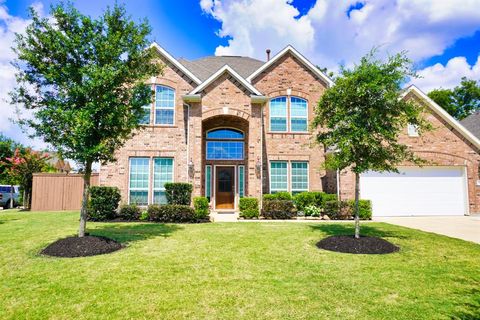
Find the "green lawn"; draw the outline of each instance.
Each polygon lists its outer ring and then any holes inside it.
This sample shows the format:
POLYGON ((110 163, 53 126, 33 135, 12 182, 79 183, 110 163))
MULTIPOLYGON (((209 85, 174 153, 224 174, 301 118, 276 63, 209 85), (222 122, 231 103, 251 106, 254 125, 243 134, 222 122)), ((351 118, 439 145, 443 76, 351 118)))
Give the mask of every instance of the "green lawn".
POLYGON ((112 254, 83 258, 52 258, 39 255, 39 251, 54 240, 74 234, 77 227, 77 213, 25 213, 13 211, 0 211, 0 319, 152 319, 336 319, 480 319, 480 246, 459 240, 379 223, 363 223, 364 234, 380 236, 400 246, 401 252, 388 255, 355 255, 335 253, 317 249, 315 243, 327 235, 353 233, 351 223, 248 223, 169 225, 142 223, 87 223, 91 234, 107 236, 127 244, 127 248, 112 254))

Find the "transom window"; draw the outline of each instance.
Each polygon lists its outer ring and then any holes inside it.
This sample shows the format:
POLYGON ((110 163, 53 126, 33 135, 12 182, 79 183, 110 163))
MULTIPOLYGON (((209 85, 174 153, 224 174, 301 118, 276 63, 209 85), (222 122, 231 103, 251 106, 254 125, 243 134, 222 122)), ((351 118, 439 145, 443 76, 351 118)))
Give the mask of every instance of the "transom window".
POLYGON ((275 132, 307 132, 308 128, 308 105, 306 100, 298 97, 278 97, 270 100, 270 131, 275 132), (288 117, 290 121, 287 121, 288 117))
POLYGON ((244 160, 244 135, 241 131, 233 129, 227 128, 221 128, 209 131, 206 136, 207 141, 206 144, 206 160, 244 160))
POLYGON ((155 92, 155 124, 168 125, 173 125, 174 123, 175 96, 175 91, 170 88, 165 86, 157 85, 155 92))

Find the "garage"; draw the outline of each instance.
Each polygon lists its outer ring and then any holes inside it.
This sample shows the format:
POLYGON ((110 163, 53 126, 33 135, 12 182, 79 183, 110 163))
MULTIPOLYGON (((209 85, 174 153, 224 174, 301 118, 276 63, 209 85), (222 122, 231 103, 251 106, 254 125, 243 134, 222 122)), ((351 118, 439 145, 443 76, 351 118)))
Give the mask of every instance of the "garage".
POLYGON ((399 173, 383 172, 368 172, 360 176, 360 198, 365 199, 370 199, 372 203, 373 216, 425 216, 448 215, 463 215, 468 214, 468 200, 465 167, 460 166, 452 167, 403 167, 399 168, 399 173))

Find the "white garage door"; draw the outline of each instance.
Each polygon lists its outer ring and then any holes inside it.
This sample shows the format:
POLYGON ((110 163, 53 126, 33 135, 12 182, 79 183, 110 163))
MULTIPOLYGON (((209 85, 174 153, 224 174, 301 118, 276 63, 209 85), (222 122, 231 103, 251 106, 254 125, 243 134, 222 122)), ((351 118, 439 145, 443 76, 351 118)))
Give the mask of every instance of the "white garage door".
POLYGON ((373 216, 399 216, 458 215, 467 214, 467 195, 465 171, 464 167, 402 167, 399 174, 384 172, 369 172, 360 176, 360 194, 362 199, 370 199, 372 202, 373 216))

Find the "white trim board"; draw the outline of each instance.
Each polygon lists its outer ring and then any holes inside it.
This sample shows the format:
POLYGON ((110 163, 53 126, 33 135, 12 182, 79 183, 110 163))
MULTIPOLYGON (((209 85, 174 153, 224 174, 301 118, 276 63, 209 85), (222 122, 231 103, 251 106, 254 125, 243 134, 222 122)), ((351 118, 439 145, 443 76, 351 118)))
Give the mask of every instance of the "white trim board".
POLYGON ((262 96, 262 94, 250 83, 242 77, 233 69, 228 65, 225 65, 221 68, 202 83, 195 88, 194 90, 189 93, 189 95, 193 95, 198 93, 205 89, 206 87, 218 78, 224 73, 227 72, 229 73, 246 88, 252 93, 258 96, 262 96))
POLYGON ((477 138, 455 119, 449 114, 440 106, 430 98, 427 95, 414 85, 410 85, 401 95, 401 99, 403 99, 411 92, 421 99, 425 101, 433 111, 437 114, 450 125, 455 129, 472 144, 480 150, 480 140, 477 138))
POLYGON ((306 67, 316 75, 327 83, 328 87, 334 86, 333 80, 323 73, 291 45, 289 45, 286 47, 255 71, 248 77, 247 76, 247 81, 251 83, 253 79, 254 79, 273 64, 284 55, 289 52, 302 62, 306 67))

